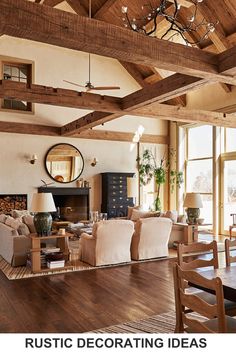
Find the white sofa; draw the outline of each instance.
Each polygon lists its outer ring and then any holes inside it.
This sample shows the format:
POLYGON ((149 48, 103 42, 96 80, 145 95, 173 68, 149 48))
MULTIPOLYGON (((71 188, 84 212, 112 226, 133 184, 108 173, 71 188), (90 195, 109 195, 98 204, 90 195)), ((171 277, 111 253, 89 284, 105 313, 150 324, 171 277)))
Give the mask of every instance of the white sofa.
POLYGON ((140 219, 135 223, 135 230, 134 234, 132 238, 131 249, 131 258, 135 260, 149 259, 153 258, 164 257, 168 256, 168 243, 172 226, 172 222, 169 218, 157 217, 152 217, 148 218, 140 219))
POLYGON ((94 266, 106 265, 122 263, 131 261, 130 249, 132 236, 134 231, 134 223, 129 220, 125 220, 120 219, 116 220, 111 220, 101 221, 95 224, 93 229, 92 236, 85 233, 81 235, 80 243, 81 251, 81 260, 94 266))

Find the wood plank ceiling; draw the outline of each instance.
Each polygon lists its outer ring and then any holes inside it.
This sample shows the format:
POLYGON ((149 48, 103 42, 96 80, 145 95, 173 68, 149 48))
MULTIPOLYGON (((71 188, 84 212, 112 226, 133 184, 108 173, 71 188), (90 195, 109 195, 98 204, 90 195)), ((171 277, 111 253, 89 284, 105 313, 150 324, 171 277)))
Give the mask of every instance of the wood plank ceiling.
MULTIPOLYGON (((0 131, 12 131, 23 132, 27 130, 32 134, 39 134, 87 137, 120 140, 121 136, 106 132, 99 135, 98 131, 88 129, 126 114, 160 118, 162 119, 189 122, 200 122, 223 126, 236 127, 236 115, 223 112, 213 112, 198 110, 190 110, 185 107, 185 94, 189 91, 218 81, 226 92, 231 92, 232 85, 236 85, 236 0, 205 0, 199 3, 199 16, 207 21, 218 22, 216 30, 196 48, 187 47, 183 45, 156 38, 152 38, 135 33, 123 27, 121 12, 121 7, 126 4, 124 0, 92 0, 92 19, 88 18, 88 0, 66 0, 76 14, 66 13, 55 8, 62 0, 0 0, 0 33, 50 44, 116 58, 139 84, 142 89, 123 98, 112 97, 63 89, 53 89, 49 87, 34 85, 27 85, 3 80, 0 84, 0 97, 61 106, 91 109, 93 112, 60 128, 40 126, 13 125, 5 122, 0 122, 0 131), (164 78, 162 69, 173 71, 172 75, 164 78), (59 37, 58 25, 61 29, 59 37), (47 34, 50 27, 50 36, 47 34), (92 44, 96 41, 96 47, 92 44)), ((140 6, 147 1, 129 0, 127 4, 132 17, 140 18, 140 6)), ((191 0, 178 0, 183 9, 181 21, 186 22, 189 17, 192 4, 191 0)), ((156 36, 160 36, 166 28, 166 22, 160 17, 156 36)), ((150 0, 152 6, 158 6, 160 0, 150 0)), ((123 134, 123 140, 132 139, 128 134, 123 134)), ((173 5, 174 0, 169 0, 169 10, 173 5)), ((153 136, 143 138, 148 140, 153 141, 153 136)), ((158 136, 155 141, 164 142, 158 136)), ((151 27, 152 22, 143 24, 151 27)), ((192 35, 191 40, 198 39, 192 35)))

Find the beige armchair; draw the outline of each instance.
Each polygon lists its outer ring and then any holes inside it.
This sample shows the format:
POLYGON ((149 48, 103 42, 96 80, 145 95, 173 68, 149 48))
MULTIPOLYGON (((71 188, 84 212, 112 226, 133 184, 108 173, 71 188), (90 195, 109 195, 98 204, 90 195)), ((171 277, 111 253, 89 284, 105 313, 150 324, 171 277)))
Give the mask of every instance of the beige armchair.
POLYGON ((93 230, 92 236, 85 233, 81 235, 80 243, 81 251, 81 260, 94 266, 106 265, 127 262, 131 261, 130 249, 131 241, 134 230, 134 225, 132 221, 128 220, 108 220, 104 221, 101 221, 95 224, 93 230))
POLYGON ((149 259, 151 258, 164 257, 168 256, 168 243, 172 226, 172 222, 170 219, 161 217, 150 217, 152 218, 139 219, 136 223, 135 228, 135 232, 132 238, 131 251, 131 258, 135 260, 149 259))

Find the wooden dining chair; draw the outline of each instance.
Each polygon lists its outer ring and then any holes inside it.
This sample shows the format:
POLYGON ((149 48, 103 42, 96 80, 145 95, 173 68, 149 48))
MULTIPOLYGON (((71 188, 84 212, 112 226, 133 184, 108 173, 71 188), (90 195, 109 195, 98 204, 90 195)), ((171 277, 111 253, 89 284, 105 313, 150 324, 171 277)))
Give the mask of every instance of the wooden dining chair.
POLYGON ((235 240, 231 240, 227 239, 225 241, 225 254, 226 266, 230 266, 232 262, 233 263, 236 262, 236 255, 232 256, 231 251, 232 253, 231 247, 235 247, 236 250, 236 238, 235 240))
POLYGON ((175 298, 176 307, 179 312, 179 316, 178 321, 179 321, 177 334, 186 332, 191 333, 236 333, 236 319, 225 315, 224 298, 222 282, 220 278, 207 279, 195 271, 193 270, 184 270, 175 262, 173 269, 174 280, 175 298), (210 304, 199 296, 200 293, 190 293, 186 292, 185 283, 192 283, 207 290, 215 293, 215 303, 210 304))
MULTIPOLYGON (((198 268, 202 268, 209 267, 216 269, 219 267, 218 258, 218 254, 217 243, 214 239, 214 241, 207 243, 198 242, 189 244, 187 245, 183 244, 179 244, 177 250, 178 263, 182 269, 187 270, 193 270, 198 268), (204 254, 207 253, 207 257, 205 259, 199 258, 201 254, 204 254), (212 256, 208 256, 211 252, 212 256), (196 254, 196 257, 192 255, 196 254), (191 253, 191 257, 189 256, 191 253)), ((188 290, 190 292, 199 292, 198 296, 202 298, 202 299, 210 304, 215 303, 215 295, 204 291, 197 290, 191 286, 188 290)), ((225 311, 228 316, 236 316, 236 302, 231 301, 225 299, 224 301, 225 311)), ((176 325, 178 325, 178 321, 176 321, 176 325)))
POLYGON ((189 270, 197 268, 208 267, 214 267, 216 270, 219 266, 218 259, 218 255, 217 242, 215 241, 210 242, 212 243, 204 243, 200 242, 192 243, 187 245, 183 244, 178 244, 177 251, 178 263, 181 267, 181 268, 185 270, 189 270), (196 258, 192 259, 188 258, 186 261, 186 256, 189 256, 189 254, 203 254, 205 253, 212 253, 212 258, 208 259, 203 259, 199 258, 195 259, 196 258))

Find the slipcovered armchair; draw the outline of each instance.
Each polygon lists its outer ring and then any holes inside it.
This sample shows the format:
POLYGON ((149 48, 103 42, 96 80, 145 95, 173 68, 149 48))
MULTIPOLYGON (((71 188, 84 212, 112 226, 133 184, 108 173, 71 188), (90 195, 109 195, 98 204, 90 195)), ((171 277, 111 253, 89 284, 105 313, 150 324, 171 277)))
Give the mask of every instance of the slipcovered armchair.
POLYGON ((134 231, 134 225, 132 221, 128 220, 107 220, 105 221, 100 221, 94 225, 92 235, 85 234, 84 232, 81 236, 80 242, 81 254, 81 260, 94 266, 106 265, 113 264, 122 263, 131 261, 130 249, 132 236, 134 231))
POLYGON ((164 257, 168 256, 168 243, 172 226, 172 222, 169 218, 157 217, 152 217, 150 218, 140 219, 136 222, 134 234, 132 238, 131 251, 131 258, 135 260, 149 259, 151 258, 164 257))

